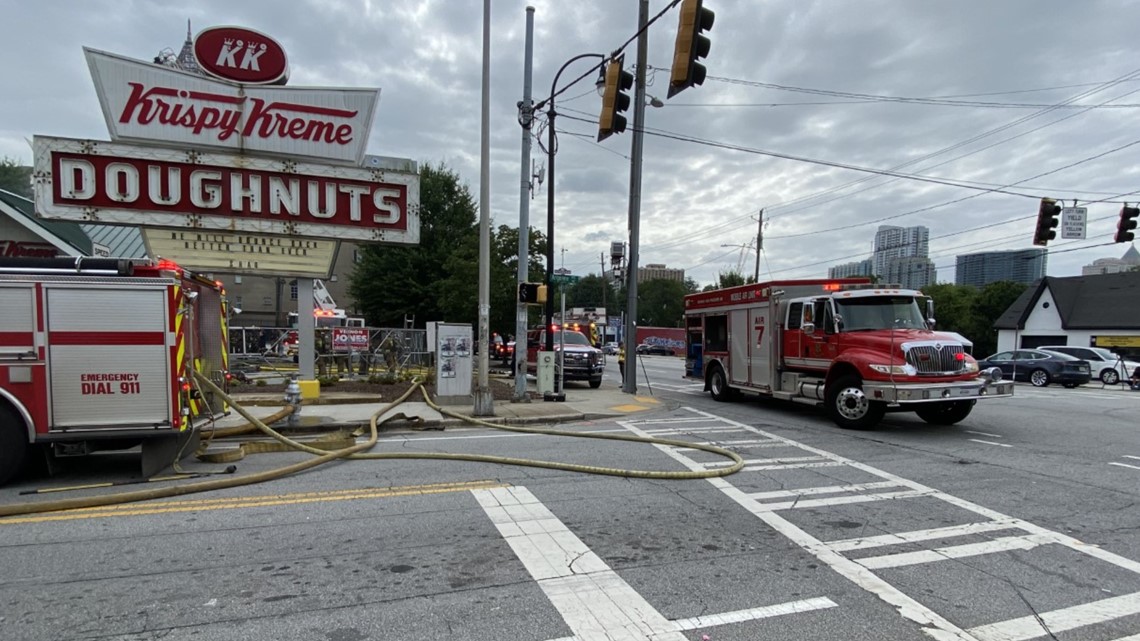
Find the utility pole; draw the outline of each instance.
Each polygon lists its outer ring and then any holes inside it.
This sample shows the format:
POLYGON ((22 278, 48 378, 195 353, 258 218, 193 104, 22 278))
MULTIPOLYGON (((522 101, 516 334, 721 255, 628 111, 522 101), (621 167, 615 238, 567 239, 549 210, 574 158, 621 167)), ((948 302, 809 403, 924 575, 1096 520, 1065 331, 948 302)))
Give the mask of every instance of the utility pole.
POLYGON ((763 209, 761 209, 758 218, 758 227, 757 240, 756 255, 754 275, 754 283, 759 283, 759 276, 760 258, 763 247, 763 237, 762 233, 763 221, 763 209))
MULTIPOLYGON (((526 15, 523 93, 523 101, 519 104, 522 129, 522 148, 520 194, 520 207, 517 282, 520 286, 529 280, 529 208, 532 173, 531 166, 531 128, 533 121, 532 78, 534 7, 526 6, 526 15)), ((526 350, 528 311, 526 303, 518 302, 516 309, 516 321, 514 362, 515 389, 513 397, 514 402, 528 402, 526 371, 526 350), (523 357, 519 357, 521 347, 523 357)))
POLYGON ((482 79, 480 208, 479 279, 478 340, 479 349, 477 382, 473 415, 483 417, 494 416, 493 395, 489 387, 489 356, 490 240, 490 206, 489 202, 490 180, 490 154, 489 150, 490 122, 490 0, 484 0, 483 15, 483 56, 482 79))
POLYGON ((635 88, 629 207, 630 252, 628 257, 627 282, 627 315, 625 323, 626 372, 634 374, 625 376, 623 391, 632 394, 637 392, 636 380, 637 365, 636 345, 630 343, 636 339, 637 297, 637 280, 643 139, 643 127, 645 108, 645 89, 647 60, 649 0, 639 0, 638 23, 639 30, 635 79, 635 88))

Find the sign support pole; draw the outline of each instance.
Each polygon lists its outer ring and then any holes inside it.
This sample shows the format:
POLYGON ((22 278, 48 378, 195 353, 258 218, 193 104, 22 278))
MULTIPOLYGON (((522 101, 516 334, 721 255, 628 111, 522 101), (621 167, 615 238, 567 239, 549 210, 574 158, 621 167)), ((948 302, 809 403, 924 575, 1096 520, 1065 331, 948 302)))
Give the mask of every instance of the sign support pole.
POLYGON ((315 366, 314 359, 315 345, 314 290, 313 279, 305 278, 298 278, 297 282, 298 342, 298 364, 300 380, 315 380, 315 366))

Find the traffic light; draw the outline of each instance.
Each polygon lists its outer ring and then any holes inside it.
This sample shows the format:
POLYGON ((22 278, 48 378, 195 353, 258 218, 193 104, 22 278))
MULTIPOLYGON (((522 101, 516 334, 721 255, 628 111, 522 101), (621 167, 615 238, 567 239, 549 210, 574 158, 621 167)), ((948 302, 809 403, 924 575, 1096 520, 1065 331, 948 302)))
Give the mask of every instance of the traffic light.
POLYGON ((1133 242, 1135 234, 1130 230, 1137 229, 1137 223, 1136 219, 1140 213, 1140 208, 1134 207, 1129 207, 1125 204, 1120 211, 1120 219, 1118 223, 1118 229, 1114 237, 1114 242, 1118 243, 1129 242, 1133 242))
POLYGON ((1033 243, 1035 245, 1043 246, 1047 245, 1048 241, 1055 239, 1056 233, 1053 229, 1058 226, 1059 222, 1057 218, 1061 214, 1062 207, 1056 203, 1055 199, 1046 198, 1042 198, 1040 204, 1038 218, 1033 243))
POLYGON ((519 283, 519 302, 527 304, 542 304, 546 302, 547 298, 547 285, 534 283, 519 283))
POLYGON ((714 12, 702 6, 702 0, 681 0, 679 22, 667 96, 670 98, 689 87, 702 84, 706 76, 706 68, 697 59, 707 57, 711 45, 710 40, 701 32, 712 28, 715 16, 714 12))
POLYGON ((633 86, 634 79, 633 75, 623 69, 624 55, 607 63, 604 79, 605 80, 601 112, 599 118, 599 130, 597 141, 600 142, 611 135, 625 131, 627 124, 627 119, 621 114, 629 108, 631 101, 629 95, 624 92, 629 90, 633 86))

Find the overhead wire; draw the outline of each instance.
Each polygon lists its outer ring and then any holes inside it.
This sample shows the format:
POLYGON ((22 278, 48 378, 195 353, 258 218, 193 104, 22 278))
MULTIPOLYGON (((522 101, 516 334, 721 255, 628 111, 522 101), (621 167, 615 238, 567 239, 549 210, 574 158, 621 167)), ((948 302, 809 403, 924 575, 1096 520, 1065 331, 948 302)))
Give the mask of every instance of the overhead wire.
MULTIPOLYGON (((706 80, 731 84, 798 93, 856 99, 861 101, 960 107, 981 108, 1047 108, 1054 109, 1069 108, 1073 109, 1086 107, 1085 105, 1067 104, 1057 105, 1029 103, 1010 103, 983 101, 968 101, 938 98, 932 98, 897 96, 819 89, 717 76, 706 76, 706 80)), ((1123 105, 1097 105, 1092 108, 1140 108, 1140 104, 1125 104, 1123 105)))
MULTIPOLYGON (((906 167, 964 146, 1051 112, 1053 109, 1044 109, 1039 112, 1021 117, 1003 125, 986 131, 949 146, 890 168, 894 170, 906 167)), ((875 180, 877 176, 867 176, 783 203, 768 204, 763 207, 769 214, 769 221, 805 208, 801 207, 787 212, 779 213, 778 210, 798 203, 810 201, 864 182, 875 180)), ((1123 82, 1137 79, 1140 69, 1135 70, 1106 82, 1097 84, 1096 88, 1075 95, 1058 104, 1062 105, 1071 103, 1117 85, 1123 82)), ((1003 140, 983 148, 927 168, 934 168, 1020 137, 1082 114, 1088 110, 1082 110, 1023 133, 1003 140)), ((751 212, 706 229, 698 234, 703 237, 742 221, 756 212, 751 212)), ((686 239, 653 247, 659 249, 664 249, 691 241, 694 237, 690 235, 686 239)), ((880 182, 872 188, 888 184, 898 179, 894 178, 880 182)), ((841 196, 816 203, 811 206, 818 206, 845 196, 841 196)), ((1106 101, 1116 100, 1135 92, 1129 92, 1106 101)))

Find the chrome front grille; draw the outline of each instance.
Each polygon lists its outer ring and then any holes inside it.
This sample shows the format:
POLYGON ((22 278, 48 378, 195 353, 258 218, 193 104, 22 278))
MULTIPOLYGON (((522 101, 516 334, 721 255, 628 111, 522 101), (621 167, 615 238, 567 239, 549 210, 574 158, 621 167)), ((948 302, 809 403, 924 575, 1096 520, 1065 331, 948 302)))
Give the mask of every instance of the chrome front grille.
POLYGON ((962 345, 953 343, 929 342, 910 343, 903 346, 906 354, 906 362, 915 368, 919 374, 955 374, 965 371, 965 360, 958 355, 965 353, 962 345))

